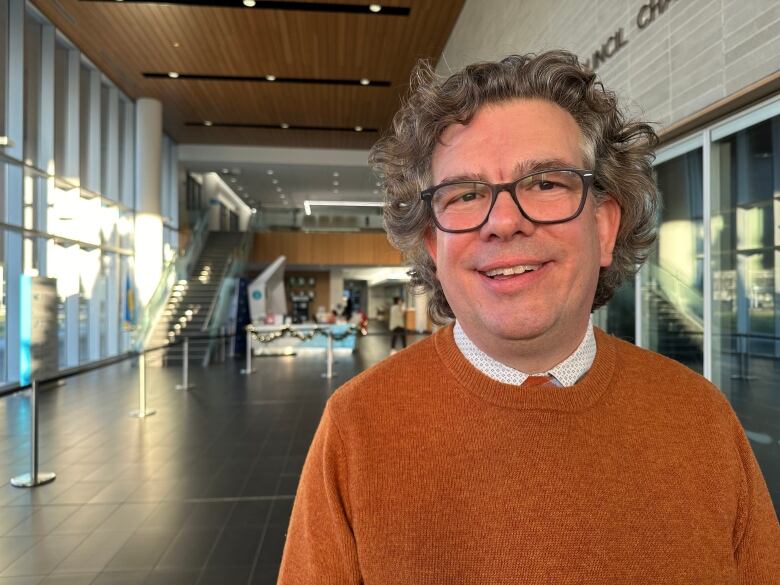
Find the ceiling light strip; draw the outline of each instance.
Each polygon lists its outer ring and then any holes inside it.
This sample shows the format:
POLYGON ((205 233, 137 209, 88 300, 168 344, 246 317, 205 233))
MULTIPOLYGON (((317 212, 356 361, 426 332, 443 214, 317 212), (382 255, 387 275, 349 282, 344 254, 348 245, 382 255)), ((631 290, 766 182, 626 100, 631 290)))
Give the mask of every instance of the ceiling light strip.
POLYGON ((383 207, 384 203, 380 201, 337 201, 315 200, 304 200, 304 210, 306 215, 311 215, 311 208, 315 206, 332 207, 383 207))
MULTIPOLYGON (((386 6, 378 4, 347 4, 331 2, 307 2, 283 0, 264 0, 260 2, 256 2, 254 6, 249 7, 241 0, 167 0, 163 1, 157 0, 125 0, 120 4, 156 4, 228 8, 240 8, 246 10, 269 10, 338 13, 361 14, 375 16, 409 16, 411 11, 410 7, 386 6)), ((116 0, 79 0, 83 2, 109 2, 116 5, 116 0)))
POLYGON ((307 78, 287 77, 281 77, 272 75, 254 76, 248 76, 207 74, 172 72, 143 72, 142 75, 147 78, 156 78, 176 80, 193 80, 260 83, 293 83, 302 84, 356 86, 367 87, 391 87, 391 82, 386 80, 350 79, 307 78))
POLYGON ((222 123, 209 121, 209 123, 203 122, 186 122, 184 126, 190 126, 211 127, 256 129, 293 130, 326 131, 345 132, 376 133, 379 129, 357 126, 347 127, 309 126, 304 125, 282 124, 263 124, 241 123, 222 123))
POLYGON ((354 200, 350 201, 340 200, 335 201, 327 200, 306 200, 304 204, 308 203, 309 206, 319 206, 342 207, 383 207, 384 203, 381 201, 360 201, 354 200))

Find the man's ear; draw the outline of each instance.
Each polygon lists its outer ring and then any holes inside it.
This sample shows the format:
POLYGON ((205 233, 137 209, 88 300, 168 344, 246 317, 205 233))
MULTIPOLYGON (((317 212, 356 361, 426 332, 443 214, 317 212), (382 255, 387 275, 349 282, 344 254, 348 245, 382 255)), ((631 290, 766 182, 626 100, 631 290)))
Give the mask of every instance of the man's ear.
POLYGON ((436 263, 436 232, 435 228, 431 227, 426 232, 423 238, 425 247, 434 263, 436 263))
POLYGON ((613 252, 622 215, 620 206, 615 199, 608 195, 597 206, 595 211, 600 250, 600 267, 606 267, 612 264, 613 252))

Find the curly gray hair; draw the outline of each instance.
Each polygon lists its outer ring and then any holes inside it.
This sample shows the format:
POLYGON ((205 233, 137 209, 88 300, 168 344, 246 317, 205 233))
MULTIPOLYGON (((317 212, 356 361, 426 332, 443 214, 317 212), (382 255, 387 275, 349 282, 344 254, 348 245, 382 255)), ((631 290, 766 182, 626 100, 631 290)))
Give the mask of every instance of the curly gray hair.
POLYGON ((571 113, 582 131, 584 162, 596 173, 592 192, 598 201, 608 194, 619 204, 622 213, 611 265, 601 269, 592 311, 605 304, 624 280, 634 274, 637 266, 643 262, 656 235, 656 219, 660 201, 653 177, 652 164, 658 137, 650 125, 627 117, 620 109, 615 93, 605 89, 593 73, 585 68, 574 54, 558 50, 538 54, 512 55, 500 61, 473 64, 446 78, 439 78, 429 63, 421 62, 413 72, 409 96, 394 118, 391 129, 372 148, 369 161, 383 180, 385 194, 384 223, 390 242, 401 251, 412 267, 412 286, 430 293, 429 313, 434 322, 443 323, 454 316, 436 275, 436 268, 424 245, 424 236, 434 227, 428 206, 420 199, 420 191, 432 185, 431 162, 433 152, 444 130, 452 124, 468 124, 480 107, 519 98, 546 99, 571 113))

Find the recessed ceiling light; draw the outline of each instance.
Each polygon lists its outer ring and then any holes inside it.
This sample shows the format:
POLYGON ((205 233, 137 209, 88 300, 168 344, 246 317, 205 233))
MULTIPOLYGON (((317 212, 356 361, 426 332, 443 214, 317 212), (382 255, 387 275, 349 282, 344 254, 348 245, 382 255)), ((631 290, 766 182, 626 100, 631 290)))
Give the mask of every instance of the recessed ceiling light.
POLYGON ((360 78, 360 84, 364 86, 366 86, 370 84, 370 80, 366 78, 362 78, 361 80, 360 78))
POLYGON ((333 177, 339 177, 339 173, 338 171, 334 171, 333 173, 333 177))
POLYGON ((380 182, 376 182, 375 185, 376 187, 380 187, 380 185, 381 187, 380 182))
POLYGON ((354 129, 357 132, 362 132, 363 129, 362 126, 355 126, 354 129))
POLYGON ((220 171, 224 174, 229 174, 229 169, 225 168, 224 168, 220 171))
POLYGON ((288 129, 290 125, 287 123, 281 123, 280 126, 283 129, 288 129))
POLYGON ((280 193, 284 190, 280 187, 277 187, 276 190, 279 194, 280 193))
POLYGON ((276 185, 277 184, 280 182, 276 179, 272 179, 272 184, 276 185))
POLYGON ((169 78, 175 79, 179 77, 179 73, 177 72, 172 71, 168 73, 169 78))
POLYGON ((282 199, 285 199, 286 195, 285 197, 285 194, 281 193, 283 194, 281 194, 278 196, 282 199))
POLYGON ((256 4, 256 0, 243 0, 243 2, 244 6, 249 7, 254 7, 256 4))
POLYGON ((213 125, 213 122, 209 120, 207 120, 203 122, 204 127, 205 126, 209 126, 209 127, 213 125))
POLYGON ((373 194, 377 195, 378 193, 379 195, 379 191, 377 190, 373 190, 373 194))
POLYGON ((339 181, 335 180, 333 182, 333 186, 339 186, 339 181))
POLYGON ((273 175, 274 173, 274 171, 270 169, 269 169, 266 171, 268 175, 273 175))
POLYGON ((276 80, 276 76, 274 75, 268 74, 270 75, 266 75, 265 78, 268 81, 274 81, 276 80))
POLYGON ((377 13, 381 11, 382 10, 382 6, 378 4, 370 4, 369 6, 369 10, 372 12, 377 13))
POLYGON ((243 191, 243 187, 241 186, 237 186, 237 190, 240 192, 243 191))
POLYGON ((338 194, 339 192, 339 190, 337 189, 333 189, 333 191, 331 191, 335 194, 338 194))
POLYGON ((237 181, 238 180, 234 177, 231 177, 230 180, 231 183, 236 183, 237 181))
POLYGON ((287 205, 288 203, 287 199, 286 201, 285 199, 283 202, 284 205, 287 205))

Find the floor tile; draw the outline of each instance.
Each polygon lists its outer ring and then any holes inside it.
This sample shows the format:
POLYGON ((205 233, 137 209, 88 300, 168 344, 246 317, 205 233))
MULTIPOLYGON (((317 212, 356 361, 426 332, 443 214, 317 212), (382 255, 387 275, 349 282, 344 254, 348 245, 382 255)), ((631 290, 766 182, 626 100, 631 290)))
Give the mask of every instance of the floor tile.
POLYGON ((70 555, 57 565, 54 573, 80 573, 93 572, 98 573, 102 571, 110 561, 131 537, 133 532, 112 532, 100 531, 88 535, 70 555))
POLYGON ((69 535, 49 535, 40 539, 28 550, 5 569, 0 575, 4 577, 31 575, 48 575, 56 567, 75 549, 79 546, 86 535, 76 534, 69 535))
POLYGON ((149 571, 155 568, 163 554, 168 548, 177 534, 177 530, 138 530, 130 537, 106 566, 105 571, 149 571))
POLYGON ((91 585, 143 585, 148 575, 148 571, 139 572, 134 571, 130 572, 104 572, 98 575, 91 585))
POLYGON ((46 506, 35 508, 35 512, 30 516, 8 532, 8 536, 25 535, 45 535, 50 533, 77 511, 79 510, 80 506, 73 505, 71 506, 46 506))
POLYGON ((201 569, 205 564, 212 549, 219 535, 219 530, 182 530, 175 538, 158 563, 158 568, 175 570, 193 568, 201 569))

